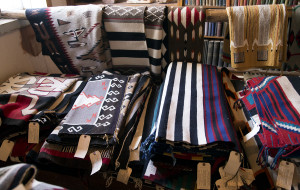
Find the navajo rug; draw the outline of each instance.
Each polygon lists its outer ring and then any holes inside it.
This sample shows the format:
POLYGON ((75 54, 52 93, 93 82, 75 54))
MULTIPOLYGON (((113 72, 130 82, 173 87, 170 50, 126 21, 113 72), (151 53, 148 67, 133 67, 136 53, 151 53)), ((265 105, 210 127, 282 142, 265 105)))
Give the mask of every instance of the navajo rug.
MULTIPOLYGON (((44 143, 40 150, 38 157, 38 161, 45 164, 53 164, 61 166, 63 166, 71 168, 79 168, 84 169, 91 168, 91 164, 89 156, 89 154, 93 152, 98 150, 100 152, 102 160, 103 166, 102 164, 101 170, 103 171, 107 169, 112 157, 113 150, 113 146, 103 147, 90 147, 86 156, 84 159, 80 159, 74 158, 75 153, 77 148, 77 144, 75 145, 65 145, 54 143, 48 141, 49 137, 48 137, 47 141, 44 143)), ((53 130, 51 134, 50 133, 51 138, 55 138, 52 136, 57 136, 59 139, 58 134, 60 129, 61 131, 61 126, 59 126, 53 130)))
POLYGON ((85 76, 90 76, 94 74, 102 72, 110 61, 108 43, 106 39, 102 37, 103 33, 102 18, 102 6, 96 5, 87 5, 83 6, 52 7, 39 9, 26 9, 26 16, 35 32, 37 41, 42 43, 42 51, 44 55, 49 55, 54 62, 61 71, 62 73, 77 74, 85 76))
POLYGON ((10 134, 27 130, 27 125, 30 119, 31 119, 40 111, 50 108, 57 98, 71 87, 79 78, 75 75, 59 75, 51 74, 53 75, 38 73, 30 74, 26 73, 22 73, 14 76, 10 78, 5 82, 0 85, 0 114, 2 122, 1 127, 1 138, 6 137, 10 134))
POLYGON ((72 108, 62 123, 62 128, 59 132, 59 136, 64 137, 78 137, 82 134, 90 135, 92 136, 107 135, 112 136, 116 130, 120 130, 118 125, 123 122, 126 111, 140 75, 135 75, 131 77, 108 73, 104 73, 91 77, 85 87, 76 100, 72 108))
POLYGON ((164 6, 150 6, 145 9, 145 15, 144 19, 145 23, 145 29, 146 39, 149 56, 150 65, 150 69, 151 73, 155 76, 155 78, 161 79, 162 60, 162 49, 164 33, 163 28, 163 23, 165 19, 165 13, 166 7, 164 6))
POLYGON ((287 22, 286 9, 283 4, 279 5, 275 5, 244 6, 227 7, 227 12, 229 20, 230 47, 231 53, 231 67, 239 69, 246 69, 258 67, 268 67, 281 68, 282 63, 286 58, 286 47, 287 22))
MULTIPOLYGON (((149 70, 150 67, 149 56, 146 38, 144 18, 145 12, 145 6, 105 6, 103 14, 103 18, 105 29, 107 33, 108 38, 111 51, 112 62, 113 68, 122 68, 138 70, 147 68, 149 70)), ((146 16, 150 14, 149 11, 146 16)))
MULTIPOLYGON (((149 93, 151 89, 150 77, 146 75, 140 77, 141 78, 138 84, 134 93, 134 97, 130 103, 125 124, 125 126, 120 129, 120 134, 118 137, 120 143, 116 145, 115 152, 115 167, 116 169, 120 167, 122 170, 128 166, 130 151, 140 144, 141 134, 135 138, 133 137, 137 131, 138 124, 141 117, 141 114, 144 108, 147 97, 149 97, 149 93), (131 144, 135 144, 132 147, 131 144)), ((142 126, 138 129, 141 130, 140 128, 144 126, 142 126)))
POLYGON ((299 151, 300 125, 300 85, 300 77, 296 76, 286 76, 274 77, 259 77, 248 80, 247 83, 251 91, 262 126, 263 132, 263 136, 261 140, 264 146, 263 152, 265 153, 263 157, 267 161, 267 155, 276 156, 271 166, 271 168, 277 167, 277 163, 279 157, 286 157, 299 151))
POLYGON ((287 61, 284 66, 284 69, 289 71, 300 70, 300 65, 299 61, 300 53, 300 19, 299 21, 300 13, 300 6, 294 6, 292 10, 291 26, 288 39, 288 46, 287 57, 287 61))
POLYGON ((157 121, 156 141, 180 142, 194 146, 206 145, 211 143, 220 141, 225 143, 226 142, 237 144, 236 134, 233 128, 227 106, 225 103, 225 96, 221 83, 221 76, 217 71, 216 67, 201 64, 174 62, 169 65, 167 74, 163 88, 162 96, 160 104, 161 104, 157 121))
POLYGON ((169 47, 170 61, 183 61, 196 62, 200 63, 202 56, 202 48, 198 48, 203 46, 204 26, 205 12, 199 7, 168 7, 168 25, 169 47))

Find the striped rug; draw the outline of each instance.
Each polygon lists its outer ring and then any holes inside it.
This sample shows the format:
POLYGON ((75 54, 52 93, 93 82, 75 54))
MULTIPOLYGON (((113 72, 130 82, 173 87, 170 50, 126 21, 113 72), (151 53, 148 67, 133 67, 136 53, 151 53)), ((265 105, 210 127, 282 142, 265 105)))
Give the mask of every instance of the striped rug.
POLYGON ((106 32, 108 37, 111 50, 112 64, 114 68, 131 68, 141 69, 150 67, 148 50, 146 40, 144 19, 145 11, 146 6, 106 6, 103 13, 103 19, 106 32))
POLYGON ((174 62, 169 65, 164 84, 157 123, 156 140, 165 140, 171 142, 181 142, 195 146, 205 145, 217 141, 238 142, 238 141, 230 119, 220 75, 217 71, 216 67, 200 64, 190 63, 174 62))

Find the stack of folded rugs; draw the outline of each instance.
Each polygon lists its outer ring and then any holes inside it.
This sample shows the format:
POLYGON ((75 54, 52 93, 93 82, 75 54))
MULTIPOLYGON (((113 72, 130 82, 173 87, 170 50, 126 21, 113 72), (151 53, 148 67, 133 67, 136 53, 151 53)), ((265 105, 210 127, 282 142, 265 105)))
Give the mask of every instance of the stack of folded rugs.
POLYGON ((177 186, 190 189, 195 187, 190 183, 185 183, 183 179, 194 181, 197 165, 199 161, 208 162, 214 168, 228 158, 229 153, 233 150, 240 151, 239 143, 229 115, 224 92, 222 85, 221 76, 216 67, 201 64, 191 63, 174 62, 169 65, 165 81, 161 87, 161 92, 157 102, 157 106, 158 114, 155 119, 152 133, 144 144, 143 142, 146 160, 150 159, 148 167, 145 171, 144 179, 154 181, 164 186, 175 189, 176 183, 171 184, 167 184, 168 178, 181 178, 183 184, 177 184, 177 186))

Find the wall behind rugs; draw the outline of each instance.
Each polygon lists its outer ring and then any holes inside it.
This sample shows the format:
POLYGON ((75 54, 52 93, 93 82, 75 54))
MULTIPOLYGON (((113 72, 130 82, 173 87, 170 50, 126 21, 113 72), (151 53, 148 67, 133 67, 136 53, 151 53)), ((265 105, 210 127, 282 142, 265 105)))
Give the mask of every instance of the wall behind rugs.
MULTIPOLYGON (((0 35, 0 83, 4 82, 11 76, 21 72, 32 72, 36 71, 40 72, 57 73, 61 73, 59 70, 48 56, 43 56, 39 50, 35 50, 35 53, 32 53, 32 43, 35 42, 35 38, 30 35, 26 35, 31 27, 27 25, 27 27, 20 29, 16 29, 6 33, 0 35), (24 37, 22 39, 22 33, 24 37)), ((39 49, 41 48, 34 48, 39 49)))

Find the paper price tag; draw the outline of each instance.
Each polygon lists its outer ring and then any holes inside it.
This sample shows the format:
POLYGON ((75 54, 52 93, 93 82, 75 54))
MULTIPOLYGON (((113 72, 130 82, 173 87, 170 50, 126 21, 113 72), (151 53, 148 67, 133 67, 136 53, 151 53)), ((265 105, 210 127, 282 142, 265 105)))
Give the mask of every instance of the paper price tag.
POLYGON ((231 151, 230 154, 228 161, 225 166, 224 169, 225 173, 226 173, 233 176, 234 175, 236 174, 241 164, 240 155, 240 153, 233 151, 231 151))
POLYGON ((35 144, 39 143, 39 129, 40 127, 38 123, 36 122, 31 122, 29 123, 28 134, 28 143, 37 143, 35 144))
POLYGON ((294 168, 295 168, 294 164, 286 161, 281 161, 279 167, 277 179, 276 184, 277 187, 280 187, 285 189, 290 190, 291 188, 294 172, 294 168))
POLYGON ((0 160, 4 161, 6 162, 13 149, 14 145, 14 142, 13 141, 5 140, 2 143, 2 144, 0 148, 0 160))
POLYGON ((240 168, 239 170, 239 174, 242 179, 246 181, 245 182, 248 184, 246 185, 250 185, 255 179, 253 172, 253 170, 251 169, 244 168, 240 168))
POLYGON ((26 190, 25 186, 21 183, 22 184, 20 184, 16 187, 12 190, 26 190))
POLYGON ((197 166, 197 189, 210 189, 211 187, 211 167, 210 163, 203 163, 199 162, 197 166))
POLYGON ((92 175, 100 170, 102 166, 102 159, 101 155, 99 151, 94 151, 96 152, 90 153, 90 159, 92 164, 92 168, 91 175, 92 175))
POLYGON ((124 169, 120 169, 117 176, 117 181, 121 182, 127 185, 129 178, 131 174, 132 170, 129 166, 126 170, 124 169))
POLYGON ((81 135, 79 139, 79 140, 76 152, 75 153, 74 157, 80 158, 84 159, 86 155, 88 150, 91 138, 89 135, 81 135))

